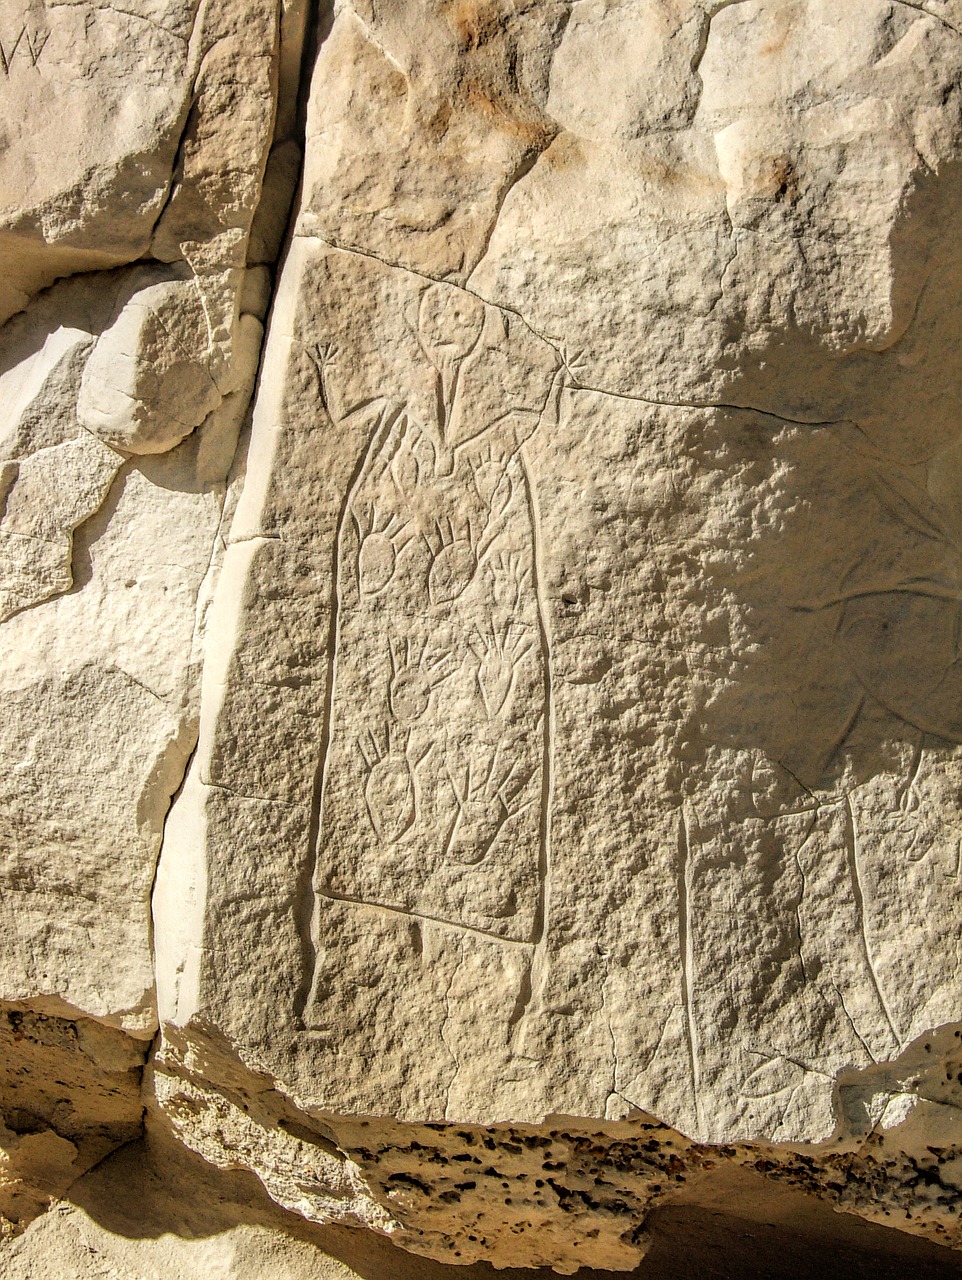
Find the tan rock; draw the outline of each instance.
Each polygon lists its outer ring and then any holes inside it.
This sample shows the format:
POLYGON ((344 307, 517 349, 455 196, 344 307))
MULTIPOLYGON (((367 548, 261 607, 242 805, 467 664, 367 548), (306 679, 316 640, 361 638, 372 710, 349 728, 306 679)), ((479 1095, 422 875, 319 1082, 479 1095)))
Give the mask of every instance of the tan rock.
POLYGON ((123 264, 144 255, 167 195, 181 132, 189 109, 197 50, 191 46, 197 7, 188 0, 167 6, 152 0, 138 0, 121 10, 88 4, 49 5, 5 0, 0 16, 0 43, 3 47, 0 83, 5 135, 0 164, 0 250, 3 266, 0 317, 22 309, 34 294, 60 276, 123 264))
MULTIPOLYGON (((932 1030, 957 1019, 956 802, 954 463, 960 386, 955 314, 959 133, 954 107, 962 45, 951 14, 866 1, 844 15, 818 3, 635 6, 586 3, 564 25, 541 7, 427 13, 404 4, 339 9, 314 71, 302 207, 274 306, 245 485, 212 613, 200 741, 162 864, 157 927, 184 940, 158 973, 175 1039, 204 1056, 208 1026, 351 1151, 351 1115, 460 1126, 614 1124, 649 1117, 704 1143, 761 1143, 786 1168, 788 1146, 838 1153, 860 1150, 877 1119, 838 1093, 839 1082, 917 1054, 932 1030), (604 65, 623 89, 609 104, 588 71, 604 65), (174 885, 188 883, 194 910, 176 919, 174 885)), ((440 1187, 400 1211, 413 1248, 532 1264, 632 1266, 641 1237, 608 1254, 600 1214, 564 1237, 542 1227, 504 1253, 503 1227, 467 1246, 455 1226, 425 1244, 440 1187)), ((627 1219, 640 1224, 652 1202, 641 1176, 627 1219)), ((270 1183, 269 1137, 249 1165, 270 1183)), ((959 1135, 937 1144, 943 1164, 959 1135)))
POLYGON ((201 299, 192 280, 150 283, 136 290, 118 306, 84 366, 77 403, 77 416, 80 426, 115 449, 137 454, 165 453, 192 432, 220 402, 220 396, 211 374, 195 356, 207 346, 207 327, 201 299))
MULTIPOLYGON (((248 283, 247 244, 274 135, 282 46, 281 14, 272 0, 241 13, 218 1, 172 8, 150 1, 121 11, 89 4, 0 9, 0 648, 4 691, 2 848, 0 848, 0 996, 24 1016, 103 1024, 143 1060, 156 1026, 149 901, 167 807, 196 739, 199 653, 233 459, 260 357, 265 282, 248 283)), ((45 1127, 25 1130, 8 1119, 2 1097, 4 1201, 0 1211, 20 1221, 62 1192, 92 1161, 50 1117, 111 1069, 72 1045, 89 1082, 72 1077, 69 1066, 61 1100, 37 1104, 45 1127)), ((107 1130, 94 1160, 141 1128, 139 1075, 125 1132, 107 1130)), ((297 23, 285 18, 285 40, 301 36, 297 23)))
MULTIPOLYGON (((100 1240, 113 1269, 213 1267, 253 1275, 273 1247, 295 1275, 307 1265, 284 1233, 345 1229, 384 1236, 425 1265, 630 1270, 649 1248, 651 1215, 681 1212, 714 1179, 745 1209, 754 1179, 958 1249, 962 1164, 959 647, 962 215, 962 5, 956 0, 624 0, 344 1, 308 20, 306 5, 209 1, 195 10, 150 0, 122 14, 78 4, 0 19, 0 94, 27 120, 0 160, 0 405, 0 651, 6 712, 0 919, 0 999, 39 1028, 96 1027, 124 1054, 171 1170, 189 1148, 218 1170, 198 1187, 249 1171, 275 1205, 237 1255, 118 1250, 67 1208, 28 1237, 74 1258, 78 1239, 100 1240), (141 1083, 141 1061, 160 1020, 163 1036, 141 1083)), ((84 1123, 68 1126, 40 1084, 34 1128, 0 1095, 0 1210, 21 1225, 88 1168, 109 1063, 64 1032, 50 1053, 80 1063, 67 1098, 95 1097, 84 1123)), ((47 1246, 25 1240, 8 1255, 27 1270, 47 1246)), ((101 1155, 125 1135, 103 1128, 101 1155)))
POLYGON ((88 1018, 36 1013, 6 1005, 0 1013, 0 1221, 15 1222, 29 1220, 117 1146, 139 1135, 142 1117, 141 1072, 148 1045, 88 1018))

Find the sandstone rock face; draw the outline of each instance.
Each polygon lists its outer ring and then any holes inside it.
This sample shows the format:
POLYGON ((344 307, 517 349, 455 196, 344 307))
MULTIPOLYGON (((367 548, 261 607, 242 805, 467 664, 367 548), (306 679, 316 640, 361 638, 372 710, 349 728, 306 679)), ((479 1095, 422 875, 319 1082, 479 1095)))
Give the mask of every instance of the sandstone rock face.
POLYGON ((318 11, 215 0, 183 11, 160 2, 123 11, 76 4, 0 12, 9 144, 0 161, 0 406, 0 641, 5 699, 0 996, 13 1032, 0 1053, 0 1118, 10 1172, 0 1175, 0 1211, 20 1225, 139 1128, 224 1170, 249 1170, 277 1206, 308 1223, 364 1228, 438 1263, 629 1270, 645 1255, 648 1215, 713 1181, 759 1175, 847 1211, 960 1249, 962 1061, 962 593, 962 2, 942 0, 564 0, 355 0, 318 11))
POLYGON ((59 1147, 49 1163, 64 1166, 46 1189, 59 1192, 91 1163, 142 1128, 141 1068, 157 1026, 149 903, 166 811, 196 739, 203 628, 232 467, 259 359, 268 269, 253 236, 270 148, 290 139, 292 87, 280 75, 301 20, 268 4, 238 12, 213 2, 194 8, 8 5, 0 13, 5 140, 0 167, 0 308, 4 318, 0 378, 3 411, 0 474, 0 641, 4 708, 0 996, 6 1016, 65 1028, 56 1045, 76 1041, 80 1084, 69 1086, 52 1050, 28 1050, 30 1035, 3 1042, 3 1123, 13 1136, 12 1176, 42 1134, 76 1146, 84 1131, 101 1143, 90 1159, 59 1147), (123 1131, 117 1128, 110 1071, 118 1054, 136 1077, 123 1131), (84 1047, 113 1030, 123 1045, 103 1056, 84 1047), (12 1086, 26 1074, 34 1081, 29 1104, 12 1086), (50 1072, 49 1099, 35 1080, 44 1062, 50 1072))

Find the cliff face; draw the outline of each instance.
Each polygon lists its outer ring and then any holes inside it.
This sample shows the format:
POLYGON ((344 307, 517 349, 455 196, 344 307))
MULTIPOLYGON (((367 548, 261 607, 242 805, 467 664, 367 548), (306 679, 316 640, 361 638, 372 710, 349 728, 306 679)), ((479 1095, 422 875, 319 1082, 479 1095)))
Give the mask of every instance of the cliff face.
POLYGON ((148 1133, 156 1179, 186 1180, 227 1205, 231 1178, 257 1175, 265 1238, 289 1267, 316 1225, 363 1228, 437 1263, 629 1270, 645 1255, 652 1211, 795 1195, 959 1249, 962 1187, 962 2, 946 0, 357 0, 310 12, 304 0, 129 0, 126 6, 0 5, 0 575, 3 833, 0 855, 0 1203, 14 1276, 58 1254, 54 1223, 111 1151, 148 1133))

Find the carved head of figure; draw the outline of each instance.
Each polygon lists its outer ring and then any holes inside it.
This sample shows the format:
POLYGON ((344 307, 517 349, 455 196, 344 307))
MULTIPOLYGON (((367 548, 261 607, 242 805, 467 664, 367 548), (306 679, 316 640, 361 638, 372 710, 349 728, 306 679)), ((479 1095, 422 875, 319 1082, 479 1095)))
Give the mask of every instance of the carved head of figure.
POLYGON ((466 357, 476 346, 481 336, 485 320, 485 307, 482 301, 473 294, 453 286, 439 283, 430 286, 423 295, 419 309, 418 330, 420 343, 427 356, 440 371, 447 371, 466 357))

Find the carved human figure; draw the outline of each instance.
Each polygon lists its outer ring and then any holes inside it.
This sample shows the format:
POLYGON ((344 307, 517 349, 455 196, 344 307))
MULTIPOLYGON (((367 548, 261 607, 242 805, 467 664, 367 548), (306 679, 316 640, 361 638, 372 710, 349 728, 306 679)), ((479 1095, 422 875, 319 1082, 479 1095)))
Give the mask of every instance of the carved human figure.
MULTIPOLYGON (((418 300, 416 339, 436 386, 428 411, 418 413, 402 387, 378 388, 358 411, 370 417, 370 441, 346 500, 337 539, 335 636, 316 856, 317 893, 411 913, 518 942, 535 942, 542 923, 540 876, 545 859, 543 809, 546 802, 550 679, 548 649, 538 590, 536 501, 522 446, 543 419, 556 411, 559 386, 554 365, 525 371, 523 354, 512 353, 506 318, 467 292, 447 285, 430 285, 418 300), (466 895, 462 870, 490 878, 491 892, 466 895)), ((335 349, 318 352, 328 410, 336 415, 342 405, 335 349)))

